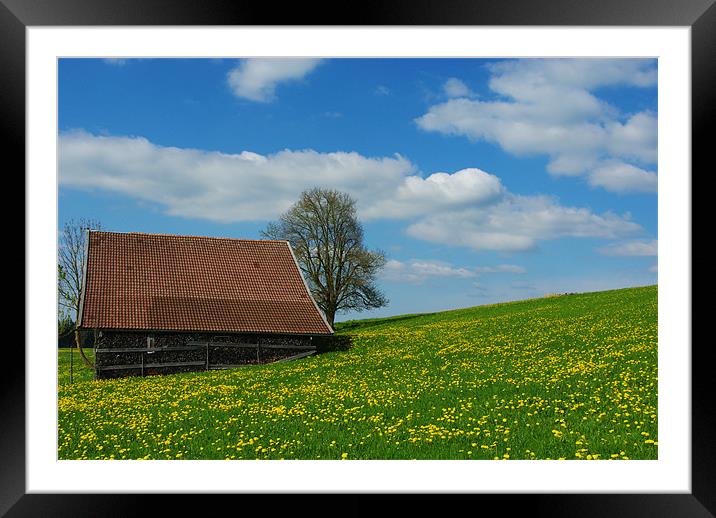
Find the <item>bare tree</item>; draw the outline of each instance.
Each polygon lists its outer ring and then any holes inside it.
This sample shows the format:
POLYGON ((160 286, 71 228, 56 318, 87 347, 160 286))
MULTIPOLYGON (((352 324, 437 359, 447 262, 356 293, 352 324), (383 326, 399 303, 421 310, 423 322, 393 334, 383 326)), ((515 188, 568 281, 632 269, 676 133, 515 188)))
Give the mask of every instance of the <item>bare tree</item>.
POLYGON ((270 223, 262 233, 265 238, 289 240, 316 301, 332 327, 337 312, 343 310, 355 310, 360 311, 384 306, 389 302, 375 285, 375 277, 386 262, 384 252, 367 250, 363 243, 363 229, 356 215, 356 202, 350 195, 338 191, 316 188, 303 192, 298 201, 275 222, 270 223))
MULTIPOLYGON (((88 228, 97 230, 101 228, 101 224, 95 220, 79 219, 81 220, 70 220, 65 224, 58 243, 58 286, 59 304, 67 310, 74 313, 76 323, 78 323, 80 308, 87 233, 88 228)), ((95 367, 85 354, 82 347, 78 329, 75 329, 75 343, 86 366, 95 367)))

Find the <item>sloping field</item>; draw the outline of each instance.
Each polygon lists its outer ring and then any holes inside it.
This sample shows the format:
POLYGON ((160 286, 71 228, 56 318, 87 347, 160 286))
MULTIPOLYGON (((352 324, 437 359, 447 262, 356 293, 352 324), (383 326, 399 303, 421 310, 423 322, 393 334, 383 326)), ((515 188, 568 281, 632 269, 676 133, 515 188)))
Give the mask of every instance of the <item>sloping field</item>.
POLYGON ((292 362, 212 372, 61 384, 59 390, 58 450, 60 459, 222 459, 226 458, 313 459, 657 459, 657 286, 537 299, 430 314, 351 322, 339 325, 339 332, 353 336, 353 348, 292 362))

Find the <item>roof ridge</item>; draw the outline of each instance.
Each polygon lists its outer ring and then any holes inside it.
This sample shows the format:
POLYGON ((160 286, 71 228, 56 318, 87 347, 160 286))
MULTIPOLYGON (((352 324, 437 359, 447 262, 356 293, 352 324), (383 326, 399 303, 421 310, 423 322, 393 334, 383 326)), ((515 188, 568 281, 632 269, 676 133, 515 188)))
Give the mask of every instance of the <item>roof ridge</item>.
POLYGON ((132 231, 128 232, 110 231, 89 229, 93 233, 125 235, 149 236, 185 238, 208 239, 221 240, 259 242, 284 243, 288 240, 266 239, 235 238, 231 237, 208 236, 194 235, 157 233, 137 232, 132 231))

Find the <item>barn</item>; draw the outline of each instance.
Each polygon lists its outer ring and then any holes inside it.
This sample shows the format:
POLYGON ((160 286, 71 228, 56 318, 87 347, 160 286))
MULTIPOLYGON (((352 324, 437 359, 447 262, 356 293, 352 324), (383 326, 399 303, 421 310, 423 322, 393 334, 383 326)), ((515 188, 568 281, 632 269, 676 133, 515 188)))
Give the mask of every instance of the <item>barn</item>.
POLYGON ((235 366, 298 358, 315 353, 317 339, 332 335, 333 331, 311 295, 288 241, 257 240, 136 233, 88 231, 78 325, 81 334, 94 337, 95 378, 102 378, 230 368, 235 366))

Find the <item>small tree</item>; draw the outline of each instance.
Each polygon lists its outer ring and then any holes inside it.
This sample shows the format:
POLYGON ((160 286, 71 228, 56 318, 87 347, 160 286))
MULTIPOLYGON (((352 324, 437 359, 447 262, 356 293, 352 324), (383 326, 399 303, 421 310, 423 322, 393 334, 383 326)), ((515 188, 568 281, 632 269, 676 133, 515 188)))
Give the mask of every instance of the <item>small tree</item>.
POLYGON ((72 319, 68 312, 62 312, 58 318, 58 347, 63 347, 63 344, 70 344, 71 348, 71 343, 74 339, 75 322, 72 319))
POLYGON ((71 317, 68 313, 64 313, 59 316, 58 321, 58 336, 60 337, 68 334, 74 330, 75 324, 71 317))
POLYGON ((385 255, 380 251, 368 251, 363 244, 363 228, 357 218, 355 201, 350 195, 334 190, 316 188, 303 192, 298 201, 274 222, 270 223, 262 233, 263 237, 289 241, 314 297, 332 327, 337 312, 343 310, 355 310, 360 311, 384 306, 389 302, 375 285, 375 276, 385 264, 385 255))
MULTIPOLYGON (((75 322, 79 322, 80 300, 82 287, 85 256, 85 248, 88 229, 100 229, 101 225, 98 221, 81 219, 79 220, 72 220, 66 223, 61 233, 58 245, 58 286, 59 304, 68 311, 74 313, 75 322)), ((93 367, 92 363, 86 356, 81 346, 79 331, 75 328, 75 342, 84 363, 88 366, 93 367)))

